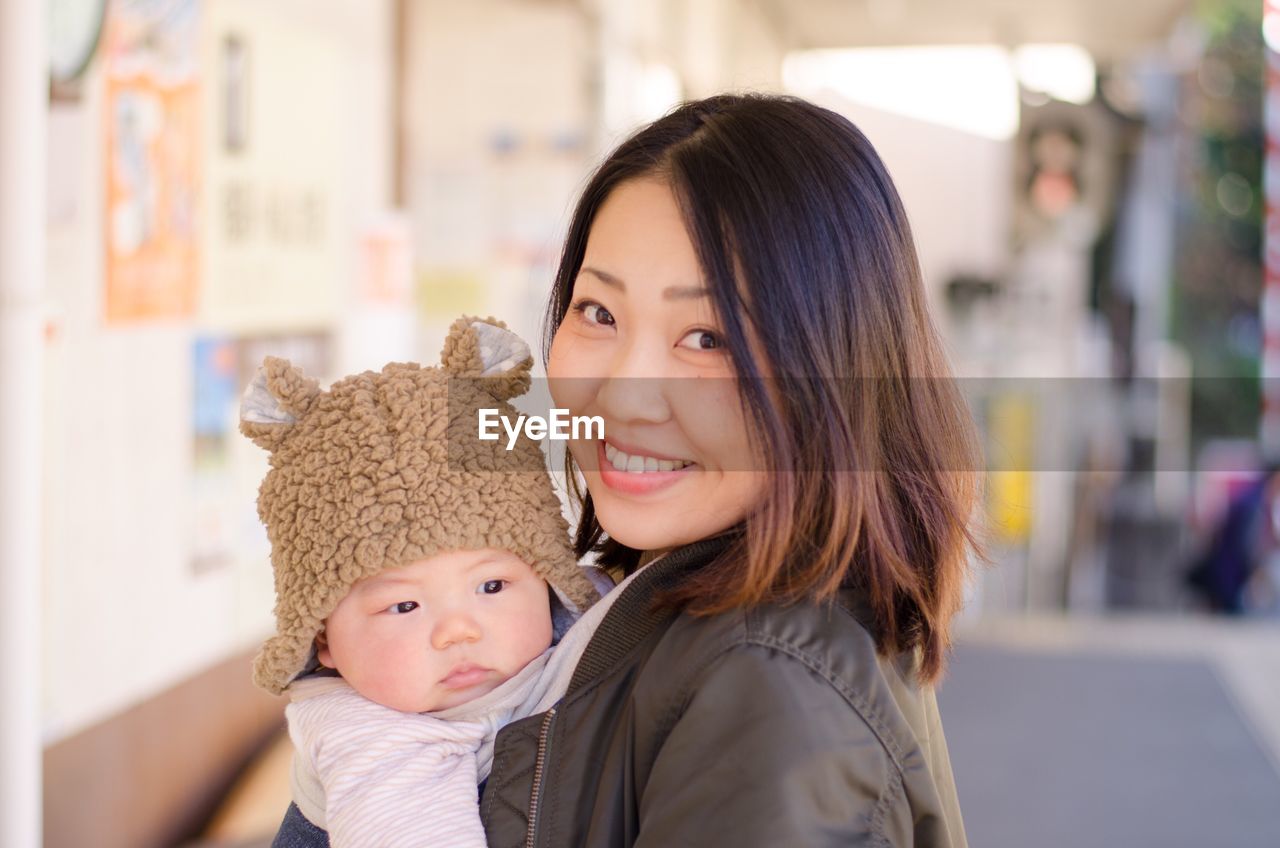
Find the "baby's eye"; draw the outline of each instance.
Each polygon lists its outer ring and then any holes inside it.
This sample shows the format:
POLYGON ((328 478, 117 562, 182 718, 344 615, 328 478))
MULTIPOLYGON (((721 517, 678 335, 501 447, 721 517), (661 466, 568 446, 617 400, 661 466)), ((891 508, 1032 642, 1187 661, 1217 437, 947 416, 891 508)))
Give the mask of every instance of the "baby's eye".
POLYGON ((708 330, 693 330, 681 339, 680 346, 696 350, 709 350, 720 349, 724 347, 724 343, 718 334, 708 330), (688 339, 694 339, 693 345, 688 345, 683 343, 688 339))
POLYGON ((609 311, 596 302, 584 299, 571 304, 571 310, 581 315, 586 323, 593 326, 614 326, 616 321, 609 311))
POLYGON ((500 592, 504 588, 508 581, 497 579, 484 582, 481 587, 481 591, 486 594, 494 594, 500 592))
POLYGON ((408 613, 418 608, 419 604, 413 601, 404 601, 392 605, 383 611, 395 615, 408 613))

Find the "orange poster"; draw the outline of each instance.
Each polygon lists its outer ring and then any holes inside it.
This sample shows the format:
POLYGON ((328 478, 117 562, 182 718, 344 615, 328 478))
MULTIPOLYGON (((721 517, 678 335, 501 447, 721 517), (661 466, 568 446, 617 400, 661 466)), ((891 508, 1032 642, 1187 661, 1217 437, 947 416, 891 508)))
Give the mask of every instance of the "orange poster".
POLYGON ((106 27, 104 118, 106 146, 106 211, 105 315, 108 322, 187 317, 194 313, 198 283, 199 114, 198 41, 199 4, 194 0, 113 0, 106 27))

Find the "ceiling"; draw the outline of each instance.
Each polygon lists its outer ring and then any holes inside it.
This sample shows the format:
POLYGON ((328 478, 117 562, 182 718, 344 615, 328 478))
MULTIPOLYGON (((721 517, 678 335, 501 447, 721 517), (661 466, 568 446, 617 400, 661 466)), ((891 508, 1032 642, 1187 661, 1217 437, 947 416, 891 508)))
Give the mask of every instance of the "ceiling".
POLYGON ((1177 19, 1191 7, 1193 0, 756 0, 772 20, 789 49, 947 44, 1006 44, 1071 42, 1086 47, 1100 63, 1131 56, 1167 41, 1177 19))

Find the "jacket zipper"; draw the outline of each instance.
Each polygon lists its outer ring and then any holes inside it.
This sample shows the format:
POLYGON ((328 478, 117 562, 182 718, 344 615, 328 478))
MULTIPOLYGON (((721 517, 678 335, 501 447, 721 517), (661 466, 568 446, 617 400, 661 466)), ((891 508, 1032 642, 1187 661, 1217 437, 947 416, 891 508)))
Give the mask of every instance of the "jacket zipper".
POLYGON ((526 840, 526 848, 535 848, 539 809, 539 800, 540 786, 550 739, 550 728, 556 712, 556 707, 552 707, 547 713, 541 725, 530 799, 530 808, 529 823, 526 840))

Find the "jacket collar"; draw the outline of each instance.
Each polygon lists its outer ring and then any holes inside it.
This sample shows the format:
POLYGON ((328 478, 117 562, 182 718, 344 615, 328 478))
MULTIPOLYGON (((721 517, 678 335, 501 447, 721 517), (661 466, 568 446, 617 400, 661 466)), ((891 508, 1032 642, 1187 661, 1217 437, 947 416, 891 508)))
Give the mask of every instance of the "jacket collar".
POLYGON ((741 533, 741 528, 732 528, 724 533, 679 547, 641 568, 610 608, 580 658, 566 692, 566 697, 603 673, 613 669, 621 659, 662 623, 675 616, 672 610, 651 611, 652 598, 658 593, 674 587, 684 573, 709 563, 741 533))

